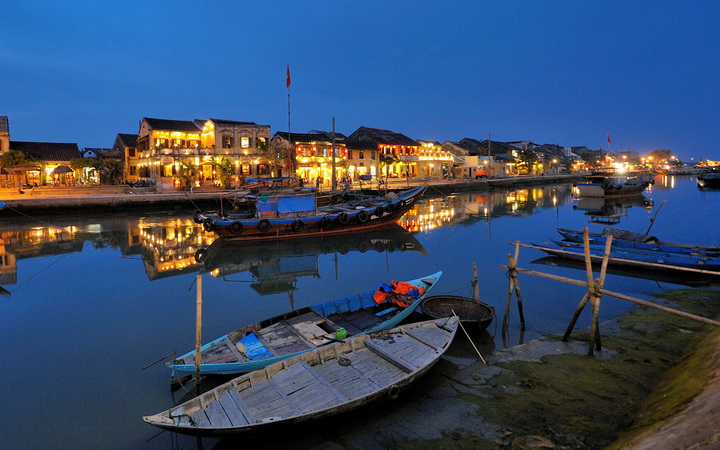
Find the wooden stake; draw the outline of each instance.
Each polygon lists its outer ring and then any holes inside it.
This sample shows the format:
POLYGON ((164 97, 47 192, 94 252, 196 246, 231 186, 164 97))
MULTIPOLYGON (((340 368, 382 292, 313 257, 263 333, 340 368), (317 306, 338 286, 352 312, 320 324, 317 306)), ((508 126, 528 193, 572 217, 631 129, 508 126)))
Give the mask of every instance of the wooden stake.
POLYGON ((522 296, 520 291, 519 282, 517 278, 517 274, 516 267, 519 256, 519 249, 520 245, 519 241, 516 241, 515 246, 515 251, 514 256, 509 254, 507 255, 509 263, 509 272, 508 295, 506 301, 503 319, 503 334, 505 334, 509 326, 509 310, 511 298, 514 290, 517 297, 518 307, 521 325, 521 330, 525 330, 525 324, 524 313, 522 305, 522 296))
POLYGON ((480 303, 479 292, 479 284, 478 279, 477 266, 475 262, 473 262, 473 272, 475 287, 475 300, 480 303))

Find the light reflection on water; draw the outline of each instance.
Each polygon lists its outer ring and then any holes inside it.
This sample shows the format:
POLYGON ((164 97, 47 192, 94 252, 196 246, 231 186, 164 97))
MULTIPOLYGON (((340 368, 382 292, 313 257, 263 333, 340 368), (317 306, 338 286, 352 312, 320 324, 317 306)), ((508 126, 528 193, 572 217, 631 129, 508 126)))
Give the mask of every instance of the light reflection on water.
MULTIPOLYGON (((493 305, 501 316, 508 293, 508 280, 504 268, 513 242, 538 243, 560 238, 554 227, 599 230, 608 223, 642 233, 652 225, 651 233, 668 240, 720 245, 716 227, 720 192, 697 190, 694 178, 657 176, 655 185, 641 197, 600 202, 574 199, 570 184, 485 192, 465 192, 446 197, 429 190, 425 198, 392 229, 338 237, 253 244, 222 244, 192 221, 191 212, 159 211, 149 214, 43 218, 39 220, 0 220, 0 286, 0 335, 5 377, 0 393, 4 401, 0 413, 2 446, 57 448, 153 448, 169 446, 166 435, 147 442, 157 431, 140 420, 141 415, 164 410, 173 400, 168 387, 168 373, 162 363, 143 370, 145 366, 172 351, 185 352, 195 344, 195 275, 203 274, 203 337, 207 340, 263 318, 328 299, 370 289, 379 282, 417 277, 440 270, 445 273, 432 292, 471 296, 473 262, 477 265, 481 300, 493 305)), ((536 277, 519 275, 527 327, 521 338, 516 301, 512 296, 509 336, 502 340, 499 317, 491 327, 484 349, 501 348, 548 333, 561 333, 584 293, 583 288, 536 277)), ((610 274, 605 288, 645 299, 658 292, 679 287, 664 279, 630 278, 610 274)), ((522 248, 518 267, 584 280, 584 272, 575 268, 532 263, 544 257, 540 251, 522 248)), ((603 298, 601 320, 610 318, 632 307, 618 300, 603 298)), ((576 327, 586 327, 590 321, 586 310, 576 327)), ((183 448, 193 447, 195 441, 179 438, 183 448)))

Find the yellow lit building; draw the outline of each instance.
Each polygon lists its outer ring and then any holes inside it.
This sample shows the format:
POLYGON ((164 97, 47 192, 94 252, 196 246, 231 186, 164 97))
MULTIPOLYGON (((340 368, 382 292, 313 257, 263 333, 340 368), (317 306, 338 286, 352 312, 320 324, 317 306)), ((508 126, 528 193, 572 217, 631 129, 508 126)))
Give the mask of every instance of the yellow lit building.
POLYGON ((209 184, 217 184, 219 179, 214 162, 224 158, 236 168, 231 181, 236 184, 242 177, 280 175, 275 173, 278 169, 275 156, 269 151, 270 125, 259 125, 253 122, 241 122, 215 119, 188 121, 143 118, 138 135, 138 175, 141 180, 151 180, 162 190, 170 190, 180 187, 178 176, 183 165, 190 165, 198 169, 198 183, 209 184))

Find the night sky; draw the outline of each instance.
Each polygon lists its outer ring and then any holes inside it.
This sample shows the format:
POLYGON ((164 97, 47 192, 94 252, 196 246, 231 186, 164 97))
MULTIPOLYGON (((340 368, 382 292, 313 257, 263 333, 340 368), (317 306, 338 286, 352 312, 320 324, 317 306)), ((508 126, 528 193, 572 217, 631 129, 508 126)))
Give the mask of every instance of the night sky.
POLYGON ((142 117, 187 120, 213 118, 270 124, 272 133, 288 130, 288 93, 285 67, 290 66, 290 131, 330 130, 335 117, 337 132, 349 134, 361 126, 391 129, 414 139, 443 141, 469 138, 544 143, 607 149, 607 134, 611 134, 610 150, 646 153, 655 149, 669 149, 686 162, 720 158, 720 2, 714 1, 403 1, 127 1, 80 0, 68 1, 0 2, 0 115, 8 115, 12 141, 72 142, 82 147, 111 147, 117 133, 137 133, 142 117))

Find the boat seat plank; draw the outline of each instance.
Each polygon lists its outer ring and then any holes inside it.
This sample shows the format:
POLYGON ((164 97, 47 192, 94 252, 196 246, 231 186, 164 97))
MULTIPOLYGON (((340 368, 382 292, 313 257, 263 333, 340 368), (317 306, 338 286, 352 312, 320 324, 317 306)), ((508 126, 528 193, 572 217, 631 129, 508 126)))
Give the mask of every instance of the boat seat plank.
POLYGON ((211 423, 206 415, 204 410, 199 410, 193 414, 189 414, 193 421, 197 427, 208 427, 212 426, 211 423))
POLYGON ((231 393, 235 389, 232 387, 219 396, 218 401, 225 412, 232 425, 235 426, 247 425, 249 422, 233 399, 231 393))
POLYGON ((283 321, 259 331, 256 335, 261 342, 266 346, 273 355, 283 355, 309 349, 316 347, 308 342, 289 324, 285 321, 283 321))
POLYGON ((232 424, 227 414, 226 414, 219 401, 210 401, 205 408, 205 412, 207 416, 209 421, 213 427, 228 427, 232 426, 232 424))
POLYGON ((365 341, 365 346, 378 355, 384 359, 395 365, 402 370, 408 373, 410 373, 417 369, 417 367, 415 367, 403 360, 398 358, 393 354, 387 352, 374 340, 369 340, 369 339, 365 341))
POLYGON ((311 366, 306 362, 304 361, 299 364, 301 366, 309 373, 315 378, 332 393, 342 402, 346 402, 349 400, 343 394, 336 389, 317 371, 311 366))
POLYGON ((428 346, 436 350, 446 347, 445 346, 448 342, 447 337, 447 333, 438 328, 427 328, 414 329, 406 331, 408 335, 428 346))
POLYGON ((250 424, 257 423, 254 417, 245 403, 240 397, 237 390, 233 387, 227 391, 227 392, 238 408, 244 417, 246 421, 250 424))
POLYGON ((275 381, 273 378, 268 380, 269 385, 273 387, 280 396, 287 404, 289 406, 294 410, 296 414, 303 414, 303 413, 298 406, 294 404, 294 403, 282 390, 275 381))
POLYGON ((225 343, 230 350, 233 356, 235 356, 236 360, 240 362, 247 361, 248 359, 244 357, 243 356, 239 351, 235 345, 230 339, 226 337, 224 340, 225 343))

